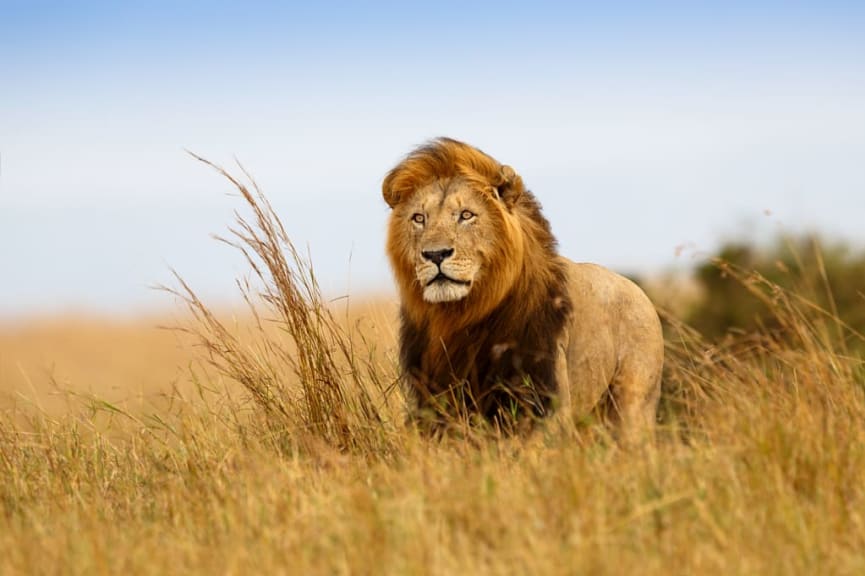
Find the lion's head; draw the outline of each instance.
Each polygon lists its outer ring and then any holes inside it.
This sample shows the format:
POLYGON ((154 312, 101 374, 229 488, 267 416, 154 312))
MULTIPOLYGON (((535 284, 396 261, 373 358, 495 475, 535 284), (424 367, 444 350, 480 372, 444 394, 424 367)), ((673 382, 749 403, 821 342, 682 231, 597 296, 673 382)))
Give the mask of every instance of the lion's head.
POLYGON ((388 230, 387 251, 400 289, 405 311, 415 319, 434 308, 454 319, 483 316, 501 302, 517 281, 522 271, 525 250, 524 207, 520 201, 526 192, 521 178, 508 166, 503 165, 477 149, 455 140, 440 138, 412 152, 388 174, 383 183, 383 196, 392 209, 388 230))

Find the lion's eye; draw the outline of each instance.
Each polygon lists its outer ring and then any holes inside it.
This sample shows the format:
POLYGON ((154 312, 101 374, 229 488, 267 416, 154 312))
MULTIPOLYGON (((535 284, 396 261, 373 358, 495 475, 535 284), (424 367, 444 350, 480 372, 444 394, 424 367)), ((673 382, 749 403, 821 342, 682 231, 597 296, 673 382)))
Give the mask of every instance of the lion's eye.
POLYGON ((460 215, 460 220, 462 221, 466 221, 470 220, 475 217, 474 213, 468 210, 463 210, 460 215))
POLYGON ((423 214, 419 213, 415 213, 412 217, 412 221, 418 224, 424 224, 425 220, 425 216, 423 214))

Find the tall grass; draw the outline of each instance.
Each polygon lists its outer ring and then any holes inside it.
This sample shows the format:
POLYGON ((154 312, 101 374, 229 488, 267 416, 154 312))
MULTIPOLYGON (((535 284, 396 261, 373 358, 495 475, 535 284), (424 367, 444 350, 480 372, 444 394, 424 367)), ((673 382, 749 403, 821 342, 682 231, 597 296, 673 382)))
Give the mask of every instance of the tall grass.
POLYGON ((661 432, 657 449, 627 453, 583 430, 539 430, 527 438, 427 441, 403 426, 393 358, 372 350, 372 340, 338 319, 322 296, 308 260, 296 250, 272 209, 248 175, 242 181, 216 168, 236 186, 252 217, 240 218, 225 240, 245 253, 253 275, 239 284, 254 322, 246 337, 211 310, 180 277, 174 291, 190 311, 189 331, 218 375, 194 375, 192 389, 177 388, 166 407, 135 412, 91 398, 87 411, 56 417, 28 408, 8 408, 0 418, 0 571, 11 573, 428 573, 865 574, 865 381, 860 338, 835 314, 748 271, 729 267, 727 271, 766 301, 777 318, 772 327, 709 341, 669 314, 661 432))
POLYGON ((242 281, 239 286, 260 335, 255 347, 247 346, 227 328, 180 276, 176 275, 180 288, 168 290, 182 299, 196 323, 185 330, 195 336, 206 351, 208 359, 219 372, 242 385, 263 411, 272 433, 283 436, 292 445, 305 442, 322 442, 341 450, 355 450, 378 453, 391 451, 397 429, 396 410, 390 406, 396 382, 394 372, 377 364, 368 344, 363 352, 357 348, 357 335, 335 319, 333 311, 323 297, 311 264, 296 248, 269 202, 246 171, 242 169, 246 182, 237 179, 223 169, 193 154, 200 161, 215 169, 235 186, 252 214, 248 219, 238 214, 229 237, 220 239, 242 252, 254 276, 254 282, 242 281), (276 334, 264 328, 264 322, 279 328, 276 334))

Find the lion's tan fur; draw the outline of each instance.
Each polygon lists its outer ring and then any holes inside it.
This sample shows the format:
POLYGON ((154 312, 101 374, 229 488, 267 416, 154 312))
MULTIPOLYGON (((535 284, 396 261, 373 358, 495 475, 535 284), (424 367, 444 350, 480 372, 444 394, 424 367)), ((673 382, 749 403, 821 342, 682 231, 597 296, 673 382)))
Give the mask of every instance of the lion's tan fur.
POLYGON ((402 320, 401 361, 407 386, 416 408, 428 406, 423 399, 471 397, 468 407, 492 418, 510 396, 519 395, 527 377, 544 394, 555 396, 554 401, 532 406, 535 413, 544 415, 555 404, 575 413, 586 413, 602 401, 609 402, 625 436, 630 438, 653 426, 658 397, 663 348, 660 327, 654 308, 639 288, 624 278, 598 266, 571 262, 557 255, 556 242, 538 204, 514 170, 471 146, 449 139, 438 139, 410 153, 383 181, 383 196, 392 209, 387 236, 387 251, 400 292, 402 320), (438 250, 450 251, 442 262, 431 262, 428 255, 438 250), (447 278, 439 282, 428 280, 437 273, 447 278), (492 391, 502 387, 504 395, 492 391))

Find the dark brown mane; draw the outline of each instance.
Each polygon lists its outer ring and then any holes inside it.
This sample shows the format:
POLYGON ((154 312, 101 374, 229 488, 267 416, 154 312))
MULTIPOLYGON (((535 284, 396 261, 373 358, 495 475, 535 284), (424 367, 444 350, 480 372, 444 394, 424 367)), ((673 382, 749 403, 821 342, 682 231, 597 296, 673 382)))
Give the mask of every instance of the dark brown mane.
POLYGON ((495 422, 508 413, 543 415, 549 411, 558 389, 556 378, 557 345, 572 308, 567 289, 567 272, 557 253, 556 241, 534 195, 524 189, 521 179, 511 170, 474 148, 452 140, 439 139, 415 151, 386 177, 383 187, 385 197, 393 207, 419 187, 437 178, 472 175, 494 186, 512 186, 508 210, 517 217, 525 248, 521 261, 501 264, 519 268, 517 280, 503 300, 481 317, 472 317, 470 307, 476 305, 472 298, 432 305, 407 299, 404 290, 401 316, 400 359, 415 405, 415 415, 425 415, 424 420, 441 421, 446 415, 475 413, 495 422), (471 322, 455 322, 460 318, 472 318, 471 322))

